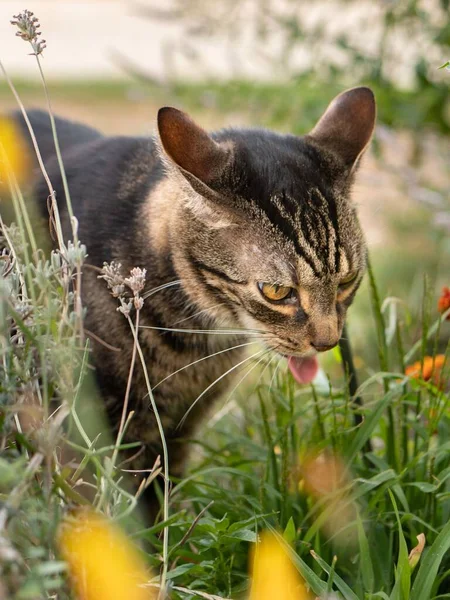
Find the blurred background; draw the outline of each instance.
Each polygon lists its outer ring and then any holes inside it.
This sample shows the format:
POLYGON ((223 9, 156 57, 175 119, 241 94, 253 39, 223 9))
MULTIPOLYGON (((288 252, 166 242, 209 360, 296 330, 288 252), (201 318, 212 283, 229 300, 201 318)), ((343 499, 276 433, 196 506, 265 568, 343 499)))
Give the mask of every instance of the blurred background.
MULTIPOLYGON (((372 86, 378 99, 379 117, 375 138, 360 170, 354 193, 383 295, 400 297, 410 305, 409 320, 420 307, 425 274, 436 293, 442 285, 449 284, 450 232, 450 99, 449 95, 450 69, 442 67, 450 58, 450 33, 449 0, 414 0, 340 1, 314 0, 178 0, 159 2, 152 0, 127 0, 78 2, 59 0, 1 1, 0 6, 0 59, 16 84, 26 107, 46 105, 35 59, 9 23, 13 15, 28 7, 41 21, 42 38, 47 42, 43 63, 55 112, 73 119, 79 119, 108 133, 151 134, 158 107, 171 104, 189 111, 203 126, 213 129, 228 126, 261 126, 298 134, 308 132, 334 95, 348 87, 363 84, 372 86)), ((364 287, 350 318, 353 340, 363 356, 370 352, 366 322, 370 315, 367 291, 364 287)), ((0 79, 0 107, 3 112, 16 107, 6 83, 0 79)))

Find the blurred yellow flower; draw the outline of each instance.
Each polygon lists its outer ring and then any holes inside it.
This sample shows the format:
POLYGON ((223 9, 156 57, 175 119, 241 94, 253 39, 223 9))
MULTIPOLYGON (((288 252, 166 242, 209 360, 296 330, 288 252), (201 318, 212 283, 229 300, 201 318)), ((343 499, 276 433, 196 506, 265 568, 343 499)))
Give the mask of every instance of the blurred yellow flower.
POLYGON ((252 585, 249 600, 306 600, 310 598, 298 573, 291 561, 285 549, 273 534, 266 532, 262 534, 261 542, 256 545, 253 559, 252 576, 252 585))
POLYGON ((8 186, 8 176, 14 175, 19 185, 25 182, 28 178, 31 166, 30 154, 19 129, 12 119, 0 117, 0 188, 8 186))
POLYGON ((61 552, 69 567, 69 573, 79 600, 155 600, 156 591, 141 586, 147 582, 151 576, 146 570, 143 562, 137 550, 119 528, 101 516, 90 511, 83 511, 65 521, 61 528, 58 542, 61 552))

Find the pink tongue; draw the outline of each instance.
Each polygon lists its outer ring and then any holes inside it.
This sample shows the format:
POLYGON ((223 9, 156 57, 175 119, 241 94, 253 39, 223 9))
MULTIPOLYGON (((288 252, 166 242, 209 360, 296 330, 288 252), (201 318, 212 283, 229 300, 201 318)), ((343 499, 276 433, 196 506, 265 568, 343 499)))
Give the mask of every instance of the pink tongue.
POLYGON ((306 357, 304 358, 291 356, 288 360, 288 366, 295 380, 300 384, 310 384, 316 376, 319 368, 318 360, 316 356, 306 357))

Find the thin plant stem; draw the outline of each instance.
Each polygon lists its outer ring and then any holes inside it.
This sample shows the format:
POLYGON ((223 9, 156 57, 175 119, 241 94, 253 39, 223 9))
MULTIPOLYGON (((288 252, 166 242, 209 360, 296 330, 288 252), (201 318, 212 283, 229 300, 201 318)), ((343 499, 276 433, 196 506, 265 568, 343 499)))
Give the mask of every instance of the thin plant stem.
POLYGON ((33 253, 34 258, 36 259, 38 250, 34 234, 25 204, 24 199, 18 184, 14 171, 11 167, 6 151, 3 144, 0 139, 0 153, 1 161, 6 167, 6 171, 8 179, 8 183, 13 201, 13 203, 16 199, 20 208, 20 214, 16 207, 16 216, 19 222, 22 217, 23 219, 33 253))
MULTIPOLYGON (((339 342, 339 347, 341 354, 344 373, 347 379, 348 392, 353 403, 360 409, 363 407, 363 402, 361 396, 357 395, 357 391, 359 387, 358 379, 353 359, 353 356, 346 324, 344 325, 343 334, 339 342)), ((362 414, 356 410, 353 410, 354 425, 357 426, 361 424, 363 420, 362 414)), ((371 452, 372 450, 372 445, 370 439, 368 439, 364 446, 364 453, 371 452)))
POLYGON ((317 423, 319 428, 321 439, 326 440, 326 432, 325 427, 320 409, 319 402, 315 386, 311 383, 311 390, 313 398, 313 402, 316 418, 317 423))
MULTIPOLYGON (((38 66, 45 94, 47 104, 48 112, 50 119, 56 154, 63 184, 64 191, 67 209, 71 225, 74 245, 78 248, 78 223, 74 215, 66 173, 61 153, 57 131, 49 93, 47 85, 38 54, 35 54, 36 61, 38 66)), ((78 256, 76 264, 76 279, 75 302, 76 311, 80 336, 83 339, 83 322, 82 313, 81 290, 81 260, 78 256)))
POLYGON ((51 200, 56 234, 59 248, 62 252, 65 248, 63 237, 61 224, 58 207, 56 200, 56 195, 50 180, 43 161, 32 125, 29 119, 25 108, 21 100, 13 83, 5 69, 3 64, 0 59, 0 68, 18 104, 28 129, 40 168, 46 182, 51 200))
MULTIPOLYGON (((134 339, 132 353, 124 399, 121 417, 113 453, 108 471, 109 475, 112 476, 117 459, 127 421, 127 416, 132 379, 134 371, 137 351, 136 339, 134 339)), ((99 502, 99 508, 101 509, 107 497, 107 489, 105 485, 102 497, 99 502)), ((139 327, 140 309, 138 308, 136 312, 135 326, 137 331, 139 327)))
MULTIPOLYGON (((402 468, 409 463, 408 453, 408 405, 404 398, 401 403, 400 410, 401 432, 401 452, 402 468)), ((401 328, 400 324, 397 320, 396 327, 396 337, 399 360, 400 370, 403 374, 405 372, 404 351, 401 328)), ((407 391, 407 385, 404 383, 403 390, 403 395, 405 395, 407 391)))
POLYGON ((264 400, 262 395, 261 390, 257 390, 257 394, 259 401, 261 413, 262 420, 263 432, 267 446, 271 465, 272 469, 272 478, 273 484, 275 489, 278 489, 279 476, 278 471, 278 467, 276 457, 274 450, 274 445, 270 429, 268 415, 264 400))
MULTIPOLYGON (((145 359, 139 342, 137 333, 138 329, 134 327, 133 322, 128 314, 127 319, 134 338, 136 347, 142 367, 148 394, 156 419, 161 441, 163 452, 164 499, 163 512, 163 518, 165 522, 169 520, 169 493, 170 489, 169 468, 169 459, 168 450, 163 427, 152 391, 145 359)), ((165 526, 163 532, 163 564, 161 576, 159 598, 162 600, 165 594, 168 566, 168 555, 169 527, 165 526)))
MULTIPOLYGON (((118 448, 120 445, 122 437, 128 409, 129 399, 131 388, 132 378, 134 370, 137 350, 136 338, 133 345, 132 355, 126 389, 122 413, 116 442, 116 446, 113 454, 112 461, 113 466, 118 454, 118 448)), ((135 325, 137 331, 139 327, 140 309, 136 309, 136 314, 135 325)))
MULTIPOLYGON (((25 229, 28 234, 32 248, 35 248, 35 242, 28 216, 25 204, 12 169, 8 168, 8 183, 15 213, 20 232, 25 262, 28 266, 31 262, 28 253, 28 246, 25 229)), ((41 325, 37 324, 38 335, 36 339, 41 363, 43 367, 41 371, 43 395, 44 417, 46 421, 48 417, 48 384, 47 371, 44 366, 46 363, 44 346, 42 342, 41 329, 41 325)), ((27 285, 22 278, 22 296, 30 294, 34 307, 37 303, 37 297, 34 283, 30 269, 26 268, 26 275, 27 285)), ((10 249, 12 249, 12 243, 6 233, 6 229, 3 221, 0 215, 0 222, 3 233, 8 242, 10 249)), ((0 156, 7 166, 8 164, 8 158, 2 144, 0 142, 0 156)), ((35 259, 37 256, 37 248, 33 252, 35 259)), ((19 264, 17 260, 15 264, 19 264)))
MULTIPOLYGON (((388 350, 386 336, 385 322, 383 314, 378 290, 372 266, 370 260, 368 262, 368 270, 372 307, 376 324, 378 343, 378 351, 381 371, 386 372, 389 370, 388 365, 388 350)), ((386 452, 389 463, 394 467, 398 469, 397 458, 395 428, 395 419, 391 403, 387 408, 388 419, 386 452)), ((383 385, 385 394, 389 392, 388 382, 383 378, 383 385)))
MULTIPOLYGON (((38 55, 35 55, 36 60, 42 81, 46 99, 49 116, 51 124, 52 132, 58 164, 61 174, 64 191, 66 198, 67 207, 71 223, 74 216, 68 184, 64 164, 62 159, 56 127, 48 89, 40 61, 38 55)), ((75 229, 74 234, 74 241, 77 234, 75 229)))

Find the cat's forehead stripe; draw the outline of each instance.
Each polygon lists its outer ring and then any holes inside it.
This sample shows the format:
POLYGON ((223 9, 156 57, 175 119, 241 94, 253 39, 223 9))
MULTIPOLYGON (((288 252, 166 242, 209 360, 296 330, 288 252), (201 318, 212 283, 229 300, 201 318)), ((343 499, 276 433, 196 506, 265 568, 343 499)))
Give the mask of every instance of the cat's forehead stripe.
POLYGON ((262 207, 266 215, 274 226, 293 244, 296 252, 310 267, 315 275, 319 276, 325 272, 337 273, 339 269, 340 257, 339 249, 340 240, 336 204, 334 199, 328 197, 317 188, 312 188, 307 196, 300 201, 295 199, 284 191, 271 197, 262 207))

